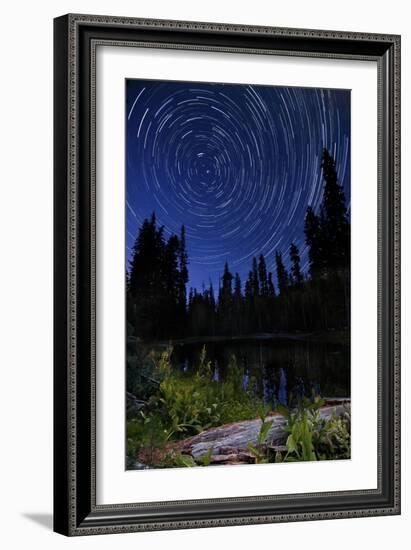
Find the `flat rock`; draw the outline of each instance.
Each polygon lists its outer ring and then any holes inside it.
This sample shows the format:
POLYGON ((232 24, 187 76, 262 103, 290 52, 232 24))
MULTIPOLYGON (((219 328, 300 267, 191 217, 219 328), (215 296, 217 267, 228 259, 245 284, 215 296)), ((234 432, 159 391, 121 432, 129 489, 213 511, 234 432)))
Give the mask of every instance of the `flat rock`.
MULTIPOLYGON (((194 436, 170 445, 169 449, 173 448, 183 453, 190 454, 196 459, 200 458, 212 448, 211 464, 224 464, 253 463, 254 459, 248 450, 247 444, 256 444, 262 420, 256 419, 238 422, 209 429, 194 436)), ((274 450, 283 450, 288 435, 283 429, 285 418, 278 414, 273 414, 265 419, 272 424, 267 437, 266 444, 274 450)), ((327 404, 320 409, 320 416, 325 419, 329 418, 334 412, 338 415, 343 414, 349 404, 349 400, 331 405, 327 404)))

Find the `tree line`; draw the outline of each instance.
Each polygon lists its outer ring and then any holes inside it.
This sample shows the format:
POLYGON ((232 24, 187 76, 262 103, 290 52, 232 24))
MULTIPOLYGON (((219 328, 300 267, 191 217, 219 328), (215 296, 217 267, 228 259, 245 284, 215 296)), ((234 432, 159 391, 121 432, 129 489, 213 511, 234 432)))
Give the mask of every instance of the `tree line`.
POLYGON ((300 252, 295 243, 291 242, 288 250, 290 270, 286 269, 282 252, 277 250, 274 259, 276 283, 263 254, 253 258, 247 278, 243 283, 238 273, 233 273, 226 261, 218 290, 214 289, 211 282, 200 291, 192 288, 186 292, 189 277, 185 233, 185 227, 181 227, 180 235, 172 235, 166 239, 163 226, 157 226, 155 213, 144 221, 137 235, 127 276, 127 317, 129 333, 147 340, 168 339, 201 336, 234 336, 265 332, 348 328, 350 315, 350 226, 343 188, 338 181, 335 161, 328 151, 324 148, 321 163, 324 185, 322 202, 317 215, 311 207, 307 208, 304 227, 305 241, 308 248, 309 268, 307 275, 302 272, 300 252))

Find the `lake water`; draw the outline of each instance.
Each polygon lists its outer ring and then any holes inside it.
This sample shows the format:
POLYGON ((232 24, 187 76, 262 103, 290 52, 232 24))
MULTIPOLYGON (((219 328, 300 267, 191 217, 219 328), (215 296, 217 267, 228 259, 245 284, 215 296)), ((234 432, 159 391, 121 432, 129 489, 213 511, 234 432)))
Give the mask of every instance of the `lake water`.
POLYGON ((175 367, 190 372, 195 370, 202 348, 206 346, 207 357, 212 363, 215 381, 224 380, 229 366, 230 357, 234 355, 242 371, 244 388, 254 392, 268 403, 277 400, 286 403, 291 391, 295 395, 310 395, 313 389, 324 397, 350 397, 350 345, 342 344, 279 338, 279 339, 211 341, 210 342, 174 344, 172 358, 175 367))

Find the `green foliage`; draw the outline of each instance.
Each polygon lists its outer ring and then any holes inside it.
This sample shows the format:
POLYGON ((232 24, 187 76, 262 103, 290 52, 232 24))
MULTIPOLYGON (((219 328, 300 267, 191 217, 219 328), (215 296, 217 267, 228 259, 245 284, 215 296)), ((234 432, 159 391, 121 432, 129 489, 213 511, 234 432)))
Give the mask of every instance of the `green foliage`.
MULTIPOLYGON (((319 409, 324 405, 324 401, 318 396, 313 396, 312 400, 304 399, 299 402, 296 409, 292 410, 282 405, 278 405, 278 412, 283 415, 286 420, 284 430, 289 433, 286 443, 287 451, 282 461, 294 461, 298 460, 305 461, 350 458, 350 416, 348 408, 341 417, 334 412, 330 419, 321 418, 319 409)), ((275 462, 280 462, 281 458, 277 453, 275 462)))
POLYGON ((174 450, 168 453, 164 459, 161 465, 163 467, 185 467, 206 466, 210 465, 211 461, 212 453, 213 449, 211 446, 208 451, 199 458, 195 459, 189 454, 187 454, 174 450))
POLYGON ((194 467, 198 465, 194 459, 191 455, 179 452, 173 451, 167 455, 164 461, 163 466, 168 467, 194 467))
POLYGON ((207 387, 199 387, 194 380, 186 380, 181 377, 175 376, 168 378, 161 383, 160 388, 160 393, 158 401, 160 414, 163 416, 165 423, 168 427, 167 432, 167 439, 174 439, 184 437, 198 433, 212 426, 220 423, 220 418, 219 403, 212 402, 212 397, 211 392, 207 390, 207 387))
POLYGON ((285 460, 290 456, 294 455, 298 460, 307 461, 317 460, 314 450, 313 439, 313 426, 311 420, 308 415, 308 411, 305 411, 298 419, 294 421, 290 430, 290 434, 287 439, 286 444, 288 451, 285 460))
POLYGON ((319 409, 325 402, 318 396, 314 396, 313 400, 304 399, 299 401, 296 411, 292 411, 283 406, 279 406, 278 410, 286 419, 284 430, 289 433, 286 443, 287 452, 283 461, 291 461, 296 460, 309 461, 319 459, 315 452, 315 433, 319 426, 319 409))
POLYGON ((269 431, 272 425, 272 423, 268 421, 263 421, 257 438, 257 444, 259 445, 263 445, 266 441, 269 431))
POLYGON ((144 448, 144 463, 150 466, 156 462, 156 453, 166 445, 166 433, 160 418, 153 415, 147 415, 140 411, 139 416, 127 422, 127 462, 130 463, 137 459, 140 451, 144 448))
MULTIPOLYGON (((171 348, 158 355, 153 352, 149 355, 154 366, 153 374, 160 382, 154 395, 151 395, 144 410, 137 411, 127 426, 128 456, 134 457, 144 448, 145 457, 148 449, 149 460, 156 462, 155 448, 162 449, 169 442, 191 436, 209 428, 240 420, 251 419, 257 416, 263 417, 263 423, 268 410, 263 408, 262 402, 244 391, 242 385, 242 372, 233 355, 230 361, 226 380, 218 383, 213 381, 211 363, 207 358, 205 346, 200 355, 197 372, 190 376, 180 373, 173 373, 171 363, 171 348)), ((209 455, 205 455, 200 463, 204 465, 211 460, 211 450, 209 455)), ((178 456, 176 460, 180 466, 188 460, 178 456)))
POLYGON ((211 461, 212 454, 213 450, 213 447, 210 447, 207 452, 198 459, 198 461, 201 465, 206 466, 210 465, 211 461))
POLYGON ((141 429, 141 424, 134 419, 127 422, 127 465, 128 467, 132 465, 136 459, 140 446, 142 439, 141 429))
POLYGON ((235 355, 231 355, 227 368, 227 374, 225 383, 222 389, 224 393, 225 398, 229 401, 241 400, 243 401, 247 399, 242 385, 243 383, 242 377, 243 373, 237 362, 235 355))
MULTIPOLYGON (((196 460, 189 455, 173 451, 166 454, 164 450, 169 442, 189 437, 209 428, 233 422, 260 417, 261 423, 256 442, 248 444, 248 449, 257 464, 272 462, 307 461, 350 457, 350 416, 348 407, 342 416, 334 414, 326 420, 320 416, 320 410, 325 401, 317 395, 299 400, 296 409, 278 403, 277 410, 285 419, 284 429, 287 433, 286 451, 271 449, 266 440, 273 422, 267 419, 270 409, 261 401, 243 389, 242 382, 243 374, 234 356, 230 360, 225 381, 213 382, 211 364, 203 347, 199 360, 197 371, 194 375, 173 372, 171 364, 171 348, 159 354, 150 354, 153 365, 153 376, 160 380, 155 393, 151 395, 143 409, 135 411, 134 415, 127 423, 127 455, 130 463, 142 454, 141 461, 150 466, 159 467, 192 467, 198 465, 206 466, 211 463, 212 449, 196 460)), ((291 395, 289 403, 294 403, 291 395)))
POLYGON ((205 345, 204 345, 201 351, 200 356, 198 368, 198 373, 200 377, 202 377, 207 378, 205 379, 211 378, 212 372, 212 368, 211 361, 207 360, 206 348, 205 345))
MULTIPOLYGON (((261 404, 258 400, 252 398, 243 391, 238 401, 234 401, 233 398, 222 405, 222 414, 221 416, 223 425, 238 421, 252 419, 258 417, 261 404)), ((231 390, 226 387, 225 390, 225 394, 230 394, 231 390)))
POLYGON ((351 455, 351 438, 350 431, 351 423, 350 412, 347 407, 343 414, 338 416, 335 413, 326 423, 323 430, 319 435, 317 443, 318 452, 320 459, 349 459, 351 455))
POLYGON ((211 363, 206 356, 205 346, 201 353, 197 371, 194 376, 188 377, 178 373, 171 375, 171 366, 167 367, 168 376, 161 382, 157 402, 156 413, 161 415, 164 423, 167 427, 167 439, 178 439, 192 435, 214 426, 218 426, 233 421, 253 418, 259 414, 260 402, 252 398, 242 389, 242 373, 233 355, 231 359, 228 368, 227 380, 220 383, 213 382, 211 363))
POLYGON ((247 446, 248 449, 255 459, 256 464, 269 463, 269 455, 268 450, 266 445, 266 441, 271 427, 272 427, 272 422, 266 420, 266 411, 263 411, 261 417, 261 424, 257 439, 256 445, 253 445, 249 442, 247 446))
POLYGON ((147 353, 138 339, 135 338, 128 341, 126 379, 126 385, 127 391, 145 401, 158 390, 159 381, 157 379, 156 364, 153 352, 147 353))
POLYGON ((171 374, 171 364, 170 357, 171 359, 172 348, 170 347, 164 351, 160 354, 160 358, 156 361, 156 355, 153 351, 149 354, 152 360, 155 365, 156 369, 162 378, 168 378, 171 374))

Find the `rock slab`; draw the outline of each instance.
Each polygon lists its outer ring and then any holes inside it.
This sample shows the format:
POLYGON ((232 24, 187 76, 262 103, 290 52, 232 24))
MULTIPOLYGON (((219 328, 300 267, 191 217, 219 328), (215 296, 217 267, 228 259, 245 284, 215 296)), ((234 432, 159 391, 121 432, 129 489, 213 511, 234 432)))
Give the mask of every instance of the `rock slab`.
MULTIPOLYGON (((186 454, 190 454, 196 459, 202 458, 212 447, 211 464, 218 464, 253 463, 254 460, 248 449, 248 444, 256 445, 262 421, 257 419, 238 422, 209 429, 199 434, 178 442, 169 447, 186 454)), ((272 423, 266 442, 269 447, 283 449, 288 435, 283 429, 285 422, 284 417, 278 414, 266 417, 266 421, 272 423)), ((333 414, 342 415, 349 407, 349 400, 333 405, 326 405, 320 409, 320 418, 329 419, 333 414)))

